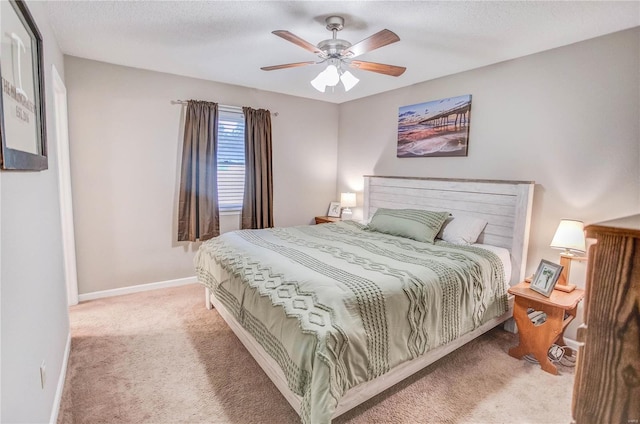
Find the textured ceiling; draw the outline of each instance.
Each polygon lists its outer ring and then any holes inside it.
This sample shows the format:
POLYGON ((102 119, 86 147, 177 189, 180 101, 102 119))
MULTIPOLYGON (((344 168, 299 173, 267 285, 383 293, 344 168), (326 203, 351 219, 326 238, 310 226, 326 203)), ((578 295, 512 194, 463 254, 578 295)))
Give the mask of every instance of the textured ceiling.
POLYGON ((331 102, 340 103, 447 75, 538 52, 640 25, 640 2, 588 1, 520 2, 467 1, 455 2, 421 1, 406 2, 380 1, 303 2, 297 1, 178 1, 48 1, 46 6, 61 49, 65 54, 117 64, 199 78, 331 102), (394 31, 402 41, 362 55, 357 59, 408 67, 407 71, 397 78, 359 70, 351 70, 362 81, 347 94, 340 85, 333 92, 319 93, 308 83, 325 67, 317 65, 268 72, 260 70, 261 66, 316 60, 313 54, 272 34, 272 30, 285 29, 314 44, 332 36, 324 27, 324 18, 330 15, 341 15, 346 19, 345 28, 338 37, 355 43, 384 28, 394 31))

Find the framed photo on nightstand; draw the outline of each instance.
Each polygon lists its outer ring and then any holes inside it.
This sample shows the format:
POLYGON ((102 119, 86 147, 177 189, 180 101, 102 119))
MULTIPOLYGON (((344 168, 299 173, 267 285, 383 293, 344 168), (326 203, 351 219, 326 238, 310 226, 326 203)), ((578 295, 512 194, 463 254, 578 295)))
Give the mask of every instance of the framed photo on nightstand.
POLYGON ((531 289, 549 298, 562 271, 563 266, 546 260, 541 260, 536 272, 534 275, 530 285, 531 289))
POLYGON ((340 206, 340 202, 330 202, 329 208, 328 211, 327 216, 332 217, 340 217, 341 210, 340 206))

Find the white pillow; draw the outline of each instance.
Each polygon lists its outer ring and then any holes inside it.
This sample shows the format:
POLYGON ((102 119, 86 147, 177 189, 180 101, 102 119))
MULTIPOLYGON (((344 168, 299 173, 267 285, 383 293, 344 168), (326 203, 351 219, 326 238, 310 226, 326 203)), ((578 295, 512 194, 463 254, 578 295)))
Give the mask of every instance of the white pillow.
POLYGON ((487 224, 487 221, 476 217, 460 215, 447 218, 437 237, 452 244, 465 245, 469 245, 475 243, 483 230, 487 224))

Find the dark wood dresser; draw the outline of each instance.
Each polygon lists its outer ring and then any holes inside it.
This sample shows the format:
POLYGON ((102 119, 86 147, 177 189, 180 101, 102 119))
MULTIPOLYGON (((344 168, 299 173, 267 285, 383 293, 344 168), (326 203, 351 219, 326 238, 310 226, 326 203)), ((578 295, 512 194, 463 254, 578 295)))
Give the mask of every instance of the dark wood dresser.
POLYGON ((640 214, 615 220, 590 225, 585 228, 586 236, 598 241, 590 248, 584 313, 585 323, 578 329, 578 341, 584 344, 579 349, 572 404, 573 416, 576 423, 640 423, 640 214))

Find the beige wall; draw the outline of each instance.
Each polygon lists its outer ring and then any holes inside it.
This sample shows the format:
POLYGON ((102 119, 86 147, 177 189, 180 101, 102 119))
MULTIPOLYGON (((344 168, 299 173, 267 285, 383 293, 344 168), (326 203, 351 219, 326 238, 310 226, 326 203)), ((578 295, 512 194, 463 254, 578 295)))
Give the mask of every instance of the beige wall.
MULTIPOLYGON (((522 180, 534 180, 536 184, 527 268, 529 274, 533 273, 542 258, 559 262, 559 251, 548 248, 560 218, 581 219, 589 223, 640 212, 640 28, 630 30, 482 68, 434 80, 341 105, 338 157, 338 189, 362 190, 362 174, 522 180), (396 158, 397 113, 399 107, 464 94, 472 94, 471 128, 468 156, 449 158, 396 158)), ((583 286, 584 265, 576 262, 572 270, 571 280, 583 286)))
POLYGON ((41 172, 0 172, 0 196, 1 326, 1 410, 0 421, 4 423, 38 423, 49 422, 53 409, 55 395, 60 375, 69 328, 62 253, 61 226, 58 195, 58 170, 53 101, 52 64, 64 76, 63 58, 48 22, 42 3, 29 2, 28 6, 43 36, 47 135, 48 139, 49 169, 41 172), (39 369, 42 360, 46 361, 47 379, 45 386, 41 388, 39 369))
MULTIPOLYGON (((196 99, 214 101, 221 104, 268 109, 279 114, 272 117, 273 137, 274 201, 275 225, 282 226, 309 224, 316 215, 324 214, 330 201, 335 200, 337 152, 337 105, 236 86, 119 66, 67 56, 65 60, 70 120, 70 148, 79 284, 79 294, 194 276, 192 260, 198 244, 178 243, 176 237, 177 180, 182 139, 184 107, 169 102, 178 99, 196 99)), ((221 227, 223 231, 237 228, 238 216, 222 217, 221 227)))

